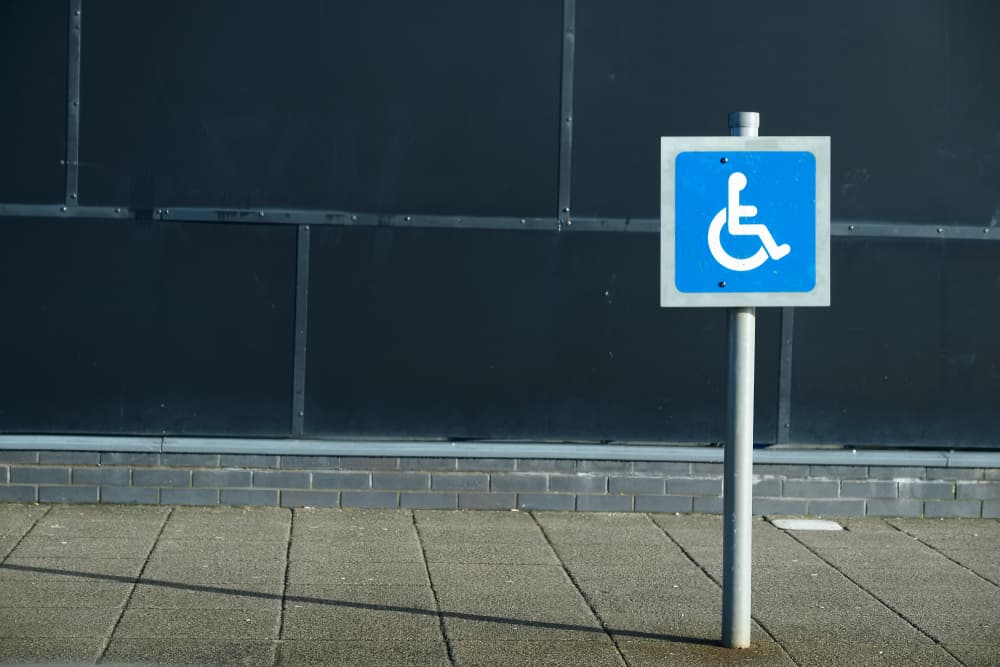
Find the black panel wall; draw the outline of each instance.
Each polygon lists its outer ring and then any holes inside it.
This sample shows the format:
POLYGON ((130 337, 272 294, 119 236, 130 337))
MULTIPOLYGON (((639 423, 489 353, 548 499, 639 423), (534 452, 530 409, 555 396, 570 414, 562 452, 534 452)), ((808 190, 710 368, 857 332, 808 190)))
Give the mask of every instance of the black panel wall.
POLYGON ((800 309, 796 314, 792 398, 792 440, 805 442, 931 444, 959 447, 993 445, 1000 441, 996 390, 1000 384, 1000 353, 996 333, 1000 327, 1000 244, 975 242, 856 240, 840 239, 834 244, 832 258, 832 307, 828 309, 800 309))
POLYGON ((195 0, 153 3, 118 0, 8 0, 0 3, 0 332, 0 432, 712 442, 723 437, 726 343, 724 312, 658 308, 658 235, 597 229, 651 229, 659 213, 658 137, 725 134, 727 111, 759 110, 764 134, 832 136, 832 216, 854 235, 892 236, 833 240, 833 307, 794 311, 793 343, 781 345, 779 312, 758 313, 757 441, 996 448, 1000 356, 994 333, 1000 322, 1000 229, 1000 4, 992 0, 867 0, 817 1, 493 0, 480 2, 195 0), (69 106, 79 63, 80 106, 69 106), (65 190, 79 169, 79 202, 65 190), (79 148, 78 165, 62 163, 79 148))
POLYGON ((380 1, 371 3, 300 0, 291 3, 179 0, 168 5, 106 0, 89 7, 83 57, 83 92, 89 111, 83 128, 81 185, 85 202, 149 207, 170 206, 317 208, 378 212, 529 216, 554 214, 557 171, 561 3, 518 0, 497 3, 380 1))
POLYGON ((0 431, 13 432, 226 434, 283 435, 289 431, 293 319, 295 243, 294 229, 170 223, 142 224, 86 220, 0 219, 0 303, 4 304, 3 353, 0 358, 0 431))
MULTIPOLYGON (((720 310, 662 310, 657 303, 658 238, 643 234, 574 234, 457 230, 363 230, 325 228, 313 232, 306 426, 310 434, 619 440, 720 441, 725 425, 726 317, 720 310)), ((777 317, 774 311, 760 311, 756 435, 761 442, 774 440, 777 385, 777 317)))
POLYGON ((40 2, 36 0, 3 0, 0 4, 0 202, 21 203, 63 203, 65 196, 65 175, 63 162, 66 157, 68 2, 64 0, 40 2))
POLYGON ((761 135, 832 135, 832 213, 835 218, 908 222, 988 224, 1000 211, 1000 85, 1000 42, 994 35, 1000 23, 1000 4, 993 1, 891 0, 841 0, 833 2, 714 0, 688 2, 579 0, 578 9, 573 184, 573 210, 577 216, 659 217, 658 137, 726 134, 726 112, 745 109, 761 111, 761 135))

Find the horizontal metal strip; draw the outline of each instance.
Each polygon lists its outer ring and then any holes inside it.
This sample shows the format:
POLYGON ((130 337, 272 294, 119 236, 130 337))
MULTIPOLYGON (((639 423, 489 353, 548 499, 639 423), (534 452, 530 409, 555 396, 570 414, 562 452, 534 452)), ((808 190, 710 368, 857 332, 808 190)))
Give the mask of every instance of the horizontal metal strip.
MULTIPOLYGON (((285 455, 460 458, 500 458, 690 462, 697 463, 717 463, 723 461, 723 448, 714 446, 544 443, 475 441, 470 442, 227 438, 17 435, 0 436, 0 450, 48 450, 285 455)), ((964 468, 970 467, 1000 468, 1000 451, 976 452, 851 449, 816 449, 784 447, 754 450, 754 464, 915 467, 920 466, 964 468)))
MULTIPOLYGON (((0 203, 0 217, 36 217, 127 220, 140 221, 175 221, 211 223, 321 225, 376 227, 478 229, 553 231, 659 233, 660 220, 652 218, 605 218, 585 217, 562 221, 555 217, 529 217, 451 216, 359 213, 339 211, 304 210, 195 208, 189 207, 145 209, 133 209, 122 207, 78 206, 0 203)), ((941 225, 917 223, 858 220, 831 222, 831 234, 836 237, 893 238, 939 238, 969 240, 1000 240, 1000 227, 964 225, 941 225)))
POLYGON ((835 221, 830 224, 832 236, 849 237, 897 238, 940 238, 970 240, 1000 240, 1000 228, 989 226, 955 225, 941 225, 917 223, 898 223, 871 221, 835 221))
POLYGON ((31 435, 0 435, 0 450, 94 451, 157 453, 161 451, 163 440, 161 436, 144 437, 122 436, 81 436, 31 435))

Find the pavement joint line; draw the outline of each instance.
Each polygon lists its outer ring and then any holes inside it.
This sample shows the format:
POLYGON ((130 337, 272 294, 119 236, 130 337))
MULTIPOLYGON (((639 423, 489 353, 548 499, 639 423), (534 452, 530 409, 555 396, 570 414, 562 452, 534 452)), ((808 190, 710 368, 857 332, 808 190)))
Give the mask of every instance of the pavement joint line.
POLYGON ((53 505, 49 505, 44 513, 39 516, 21 536, 14 545, 3 558, 0 558, 0 564, 4 564, 10 556, 21 544, 35 528, 53 509, 53 505))
MULTIPOLYGON (((285 558, 283 584, 281 601, 279 627, 277 639, 280 641, 284 638, 285 632, 286 612, 289 584, 290 560, 290 554, 294 532, 295 520, 297 513, 296 509, 289 509, 290 515, 285 558)), ((276 648, 275 655, 275 665, 279 656, 279 652, 276 648)))
POLYGON ((98 662, 102 662, 107 658, 106 654, 130 604, 135 592, 137 586, 148 566, 153 552, 160 539, 171 516, 173 515, 175 508, 171 507, 164 517, 153 543, 150 547, 142 567, 132 583, 125 601, 121 608, 118 617, 109 633, 98 658, 98 662))
MULTIPOLYGON (((895 614, 905 623, 924 636, 951 656, 957 662, 962 665, 966 664, 949 649, 947 645, 918 626, 898 610, 859 582, 855 580, 837 566, 826 559, 818 552, 801 540, 799 536, 786 532, 787 536, 798 543, 866 594, 890 611, 895 614)), ((883 522, 899 532, 895 527, 883 519, 883 522)))
POLYGON ((434 601, 440 631, 445 644, 446 651, 449 662, 452 666, 457 665, 451 638, 448 634, 442 611, 440 600, 430 570, 423 536, 418 525, 415 512, 409 509, 409 515, 421 549, 422 563, 424 567, 434 601))
POLYGON ((920 537, 895 525, 892 521, 888 519, 884 521, 891 527, 896 530, 920 543, 949 561, 982 580, 996 587, 1000 588, 1000 583, 997 582, 979 573, 945 553, 920 537))
POLYGON ((544 528, 538 520, 534 511, 528 513, 537 527, 546 543, 559 563, 564 572, 588 607, 593 616, 600 624, 606 636, 610 640, 616 651, 622 664, 631 667, 626 657, 614 635, 609 630, 607 624, 588 597, 555 548, 544 528))
MULTIPOLYGON (((661 526, 654 521, 648 514, 642 515, 672 543, 676 546, 689 561, 694 565, 721 591, 722 586, 720 582, 715 579, 682 545, 661 526)), ((799 667, 801 666, 788 651, 784 645, 762 621, 751 612, 751 619, 758 624, 761 629, 765 632, 774 644, 778 646, 788 659, 791 662, 799 667)))

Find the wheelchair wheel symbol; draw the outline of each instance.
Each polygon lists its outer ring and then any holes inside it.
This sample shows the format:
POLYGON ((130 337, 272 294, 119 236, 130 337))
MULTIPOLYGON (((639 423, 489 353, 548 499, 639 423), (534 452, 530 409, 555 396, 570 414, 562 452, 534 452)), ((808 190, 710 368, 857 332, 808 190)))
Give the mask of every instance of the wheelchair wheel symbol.
POLYGON ((732 271, 743 272, 757 269, 769 259, 779 260, 792 252, 789 244, 777 244, 767 226, 763 224, 751 224, 741 223, 741 219, 755 217, 758 211, 756 206, 740 204, 739 193, 747 187, 747 178, 742 172, 734 172, 728 178, 727 206, 719 211, 713 218, 708 229, 708 246, 713 257, 721 266, 732 271), (722 231, 725 226, 732 236, 756 236, 760 238, 762 245, 754 254, 745 258, 737 258, 730 255, 723 246, 721 240, 722 231))

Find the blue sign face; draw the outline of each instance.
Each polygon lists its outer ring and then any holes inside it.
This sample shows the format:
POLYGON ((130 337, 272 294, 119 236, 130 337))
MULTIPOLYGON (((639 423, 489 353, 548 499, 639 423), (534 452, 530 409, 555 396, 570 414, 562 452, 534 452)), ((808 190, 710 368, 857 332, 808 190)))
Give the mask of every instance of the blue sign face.
POLYGON ((811 152, 737 151, 725 152, 690 151, 677 154, 675 162, 675 283, 678 291, 688 293, 763 292, 808 292, 816 286, 816 159, 811 152))

